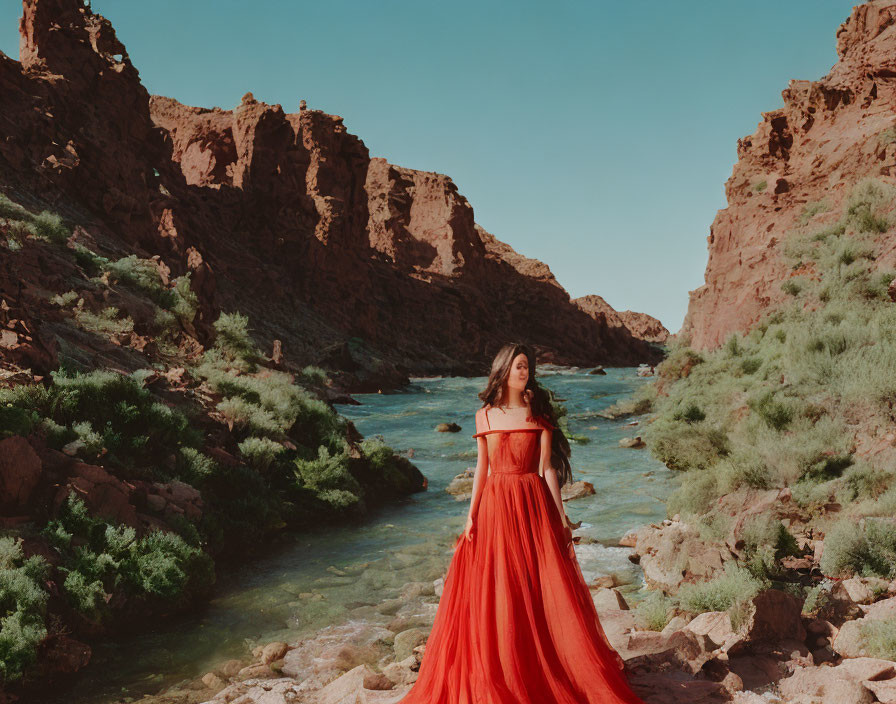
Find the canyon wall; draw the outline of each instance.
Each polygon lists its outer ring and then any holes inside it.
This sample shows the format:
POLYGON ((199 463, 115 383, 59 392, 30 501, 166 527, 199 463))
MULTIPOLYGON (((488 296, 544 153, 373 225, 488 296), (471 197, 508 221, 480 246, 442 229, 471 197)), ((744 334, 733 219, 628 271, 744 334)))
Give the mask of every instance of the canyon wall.
MULTIPOLYGON (((24 0, 20 62, 0 54, 0 191, 32 210, 55 210, 76 226, 75 239, 110 259, 125 256, 155 257, 173 277, 189 272, 201 303, 195 332, 204 343, 219 312, 237 310, 249 316, 254 336, 265 351, 279 339, 286 368, 312 363, 344 373, 345 386, 361 391, 402 383, 409 374, 486 373, 490 357, 504 341, 521 340, 533 345, 542 361, 584 365, 631 365, 659 358, 655 346, 588 314, 575 304, 543 263, 524 258, 476 225, 472 207, 448 176, 400 167, 370 156, 362 140, 348 132, 341 117, 301 106, 294 113, 245 95, 234 110, 188 106, 170 98, 149 95, 110 23, 76 0, 24 0)), ((45 330, 46 309, 42 278, 59 276, 58 265, 46 260, 27 272, 19 287, 3 280, 2 296, 32 332, 19 354, 44 373, 55 365, 60 332, 45 330)))
MULTIPOLYGON (((785 107, 765 113, 754 135, 737 140, 738 161, 725 186, 728 207, 718 212, 707 237, 709 256, 703 285, 690 293, 689 307, 681 332, 697 350, 719 347, 732 332, 746 332, 768 309, 786 298, 780 283, 791 274, 779 254, 789 232, 800 226, 819 227, 836 220, 853 185, 867 176, 896 184, 896 4, 891 0, 874 0, 856 6, 836 34, 838 61, 828 74, 818 81, 792 80, 782 93, 785 107)), ((883 235, 877 261, 881 268, 894 266, 896 243, 891 232, 883 235)))

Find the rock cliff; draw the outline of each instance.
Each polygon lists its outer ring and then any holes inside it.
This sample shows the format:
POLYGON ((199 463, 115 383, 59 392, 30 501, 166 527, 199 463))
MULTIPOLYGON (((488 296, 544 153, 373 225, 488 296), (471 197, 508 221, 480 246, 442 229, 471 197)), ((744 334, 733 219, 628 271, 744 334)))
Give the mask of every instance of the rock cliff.
POLYGON ((644 340, 661 344, 665 343, 669 335, 669 331, 662 324, 659 320, 647 314, 629 310, 617 311, 599 295, 592 294, 574 299, 574 303, 600 321, 602 316, 611 328, 622 328, 635 337, 644 340))
MULTIPOLYGON (((286 368, 314 363, 339 373, 344 387, 360 391, 402 384, 410 373, 485 373, 488 359, 503 342, 519 338, 533 344, 543 360, 561 363, 627 365, 658 359, 656 348, 581 311, 542 263, 523 259, 476 225, 472 207, 448 176, 403 168, 370 156, 362 140, 348 132, 341 117, 301 107, 291 114, 246 94, 234 110, 186 106, 170 98, 149 95, 110 23, 77 0, 24 0, 20 62, 0 54, 0 191, 33 210, 51 209, 79 228, 75 235, 102 255, 156 257, 172 278, 189 272, 201 305, 195 333, 205 343, 216 312, 237 310, 249 316, 257 341, 265 351, 279 345, 286 368)), ((19 353, 41 373, 55 367, 58 336, 45 331, 40 291, 56 265, 46 262, 28 271, 20 287, 4 284, 2 295, 30 331, 32 351, 19 353)))
MULTIPOLYGON (((817 81, 792 80, 782 94, 786 106, 766 113, 754 134, 737 141, 738 161, 725 185, 728 206, 718 212, 707 237, 709 254, 704 285, 691 292, 688 311, 681 332, 688 336, 694 349, 708 349, 720 346, 731 332, 748 330, 768 308, 786 298, 779 285, 789 274, 780 254, 788 232, 802 224, 822 225, 837 217, 853 184, 870 175, 886 182, 896 183, 896 4, 890 0, 874 0, 856 6, 836 34, 839 60, 827 75, 817 81)), ((891 232, 883 234, 879 267, 893 266, 895 244, 891 232)))

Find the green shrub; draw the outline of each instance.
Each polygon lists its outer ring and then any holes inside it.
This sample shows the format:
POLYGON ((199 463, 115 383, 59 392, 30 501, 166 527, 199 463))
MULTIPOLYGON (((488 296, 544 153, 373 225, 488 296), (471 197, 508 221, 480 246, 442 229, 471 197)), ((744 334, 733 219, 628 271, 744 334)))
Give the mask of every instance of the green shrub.
POLYGON ((171 291, 173 299, 172 312, 182 321, 188 323, 192 323, 198 310, 199 304, 199 300, 197 294, 192 290, 191 285, 190 273, 188 272, 182 276, 174 279, 171 291))
POLYGON ((763 192, 767 187, 767 180, 761 180, 753 184, 753 189, 758 192, 763 192))
POLYGON ((177 301, 175 294, 163 284, 157 264, 152 260, 139 258, 135 253, 114 261, 108 262, 105 267, 107 271, 111 272, 117 280, 143 294, 159 306, 165 309, 172 309, 177 301))
POLYGON ((794 296, 798 295, 802 289, 802 287, 799 282, 796 278, 790 278, 781 283, 781 289, 789 295, 794 296))
POLYGON ((739 565, 732 560, 724 564, 724 573, 709 581, 683 585, 676 596, 682 608, 690 612, 699 613, 710 611, 724 611, 737 607, 740 603, 749 601, 754 597, 767 585, 746 568, 739 565))
POLYGON ((799 219, 799 222, 804 225, 808 223, 813 218, 818 214, 826 212, 830 210, 830 206, 826 200, 808 202, 802 209, 799 219))
POLYGON ((889 579, 896 577, 896 525, 891 518, 866 518, 858 523, 845 516, 835 523, 825 536, 824 545, 820 567, 823 573, 832 577, 846 575, 876 576, 889 579))
POLYGON ((46 386, 39 384, 0 389, 0 405, 9 404, 47 420, 48 439, 56 449, 79 437, 84 443, 86 452, 97 453, 104 447, 107 452, 103 457, 103 465, 129 470, 131 474, 156 479, 172 478, 167 466, 174 447, 200 447, 202 433, 192 426, 185 415, 156 400, 155 396, 137 381, 138 371, 133 376, 102 370, 88 373, 67 374, 56 371, 52 372, 53 383, 46 386))
POLYGON ((111 306, 101 310, 98 314, 84 309, 75 309, 75 319, 82 328, 95 333, 111 335, 131 333, 134 329, 134 321, 128 316, 119 319, 120 310, 116 307, 111 306))
POLYGON ((213 325, 217 333, 215 347, 223 353, 230 360, 256 361, 261 355, 248 331, 248 317, 237 312, 231 313, 222 313, 213 325))
POLYGON ((762 391, 748 400, 748 406, 771 428, 778 431, 785 429, 795 417, 796 413, 795 403, 792 399, 776 398, 776 392, 772 390, 762 391))
POLYGON ((350 509, 363 509, 362 495, 363 489, 348 468, 348 453, 344 451, 331 455, 325 447, 319 447, 317 458, 308 460, 300 458, 294 460, 294 475, 299 486, 312 491, 316 497, 334 509, 340 511, 350 509))
POLYGON ((729 452, 729 445, 726 433, 718 427, 706 425, 706 421, 699 423, 657 421, 648 428, 645 434, 649 439, 649 446, 653 455, 671 469, 682 471, 694 469, 702 470, 710 467, 729 452))
POLYGON ((414 473, 408 470, 409 462, 395 453, 394 449, 378 438, 366 438, 359 443, 361 451, 369 463, 371 472, 368 483, 369 486, 385 489, 381 494, 406 494, 412 492, 417 487, 414 477, 414 473))
POLYGON ((85 613, 102 618, 107 610, 105 595, 121 591, 128 595, 153 598, 171 602, 187 601, 196 593, 207 589, 214 580, 213 564, 210 557, 201 550, 188 544, 178 535, 157 530, 137 539, 135 529, 125 526, 115 526, 98 517, 91 516, 82 500, 71 493, 62 506, 58 517, 48 522, 42 532, 60 553, 62 560, 61 571, 65 574, 64 591, 73 607, 85 613))
POLYGON ((48 565, 40 555, 25 558, 21 541, 10 537, 0 537, 0 682, 9 683, 20 679, 26 669, 36 662, 38 646, 47 634, 44 619, 48 595, 42 586, 48 571, 48 565))
POLYGON ((889 227, 889 218, 879 213, 881 208, 892 203, 896 194, 893 187, 873 178, 866 178, 856 184, 848 197, 846 210, 844 214, 843 223, 848 231, 852 231, 860 233, 885 233, 889 227))
POLYGON ((887 619, 871 620, 866 619, 860 622, 859 639, 863 650, 869 657, 890 660, 896 660, 896 618, 891 617, 887 619))
POLYGON ((60 216, 45 210, 32 218, 32 229, 37 236, 48 240, 57 244, 64 244, 71 234, 70 230, 64 225, 60 216))
POLYGON ((0 193, 0 218, 4 218, 10 220, 16 220, 20 221, 30 219, 31 215, 25 208, 9 199, 5 194, 0 193))
POLYGON ((666 596, 662 591, 654 590, 636 605, 634 612, 636 620, 641 627, 653 631, 662 631, 670 620, 670 614, 675 604, 674 600, 666 596))
POLYGON ((254 437, 249 437, 238 445, 241 454, 249 466, 258 471, 265 472, 275 462, 278 456, 283 453, 285 449, 283 445, 268 438, 254 437))
POLYGON ((801 554, 797 542, 781 521, 768 514, 763 514, 754 517, 745 524, 742 534, 744 542, 743 553, 743 563, 754 576, 763 581, 782 572, 777 562, 785 556, 801 554))
POLYGON ((687 408, 675 412, 671 417, 675 420, 680 420, 689 423, 693 423, 705 420, 706 416, 705 412, 700 407, 695 404, 690 404, 687 408))
POLYGON ((685 370, 690 370, 696 365, 701 363, 705 360, 700 354, 688 348, 680 348, 675 350, 660 363, 656 368, 657 377, 669 380, 675 380, 683 378, 687 375, 685 370))

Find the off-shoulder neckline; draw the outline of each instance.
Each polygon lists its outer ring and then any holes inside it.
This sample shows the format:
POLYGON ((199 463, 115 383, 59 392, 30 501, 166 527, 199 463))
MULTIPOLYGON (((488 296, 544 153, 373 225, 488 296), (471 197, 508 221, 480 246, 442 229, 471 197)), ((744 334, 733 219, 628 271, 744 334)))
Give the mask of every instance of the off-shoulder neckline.
POLYGON ((493 429, 491 428, 475 433, 470 437, 474 438, 496 432, 524 432, 539 431, 547 429, 554 430, 557 428, 544 418, 540 416, 536 417, 530 414, 523 421, 527 423, 531 422, 537 424, 537 427, 525 428, 509 428, 503 429, 497 428, 493 429))
POLYGON ((503 432, 507 433, 518 432, 522 432, 541 431, 545 429, 544 427, 535 427, 533 428, 505 429, 488 429, 472 435, 474 438, 492 433, 503 432))

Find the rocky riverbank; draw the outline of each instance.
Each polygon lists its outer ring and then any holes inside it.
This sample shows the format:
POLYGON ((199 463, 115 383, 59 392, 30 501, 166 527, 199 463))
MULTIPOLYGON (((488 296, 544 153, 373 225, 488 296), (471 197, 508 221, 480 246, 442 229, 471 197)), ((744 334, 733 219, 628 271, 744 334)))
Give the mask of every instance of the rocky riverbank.
MULTIPOLYGON (((712 704, 731 701, 740 704, 846 704, 896 701, 896 666, 893 661, 870 656, 857 633, 868 623, 881 622, 896 614, 896 581, 856 578, 836 582, 817 613, 804 613, 801 601, 779 589, 765 589, 749 598, 738 624, 726 610, 694 614, 676 607, 662 630, 644 628, 648 610, 643 604, 632 610, 610 576, 595 579, 589 586, 608 638, 626 662, 626 671, 633 688, 648 704, 712 704)), ((444 577, 431 582, 409 582, 395 598, 356 606, 347 621, 323 629, 300 641, 259 644, 248 659, 225 661, 201 677, 142 700, 148 704, 287 704, 341 704, 345 702, 398 703, 415 681, 438 604, 444 577)), ((683 580, 718 568, 710 548, 691 535, 695 528, 679 520, 668 520, 632 531, 620 543, 632 547, 631 559, 641 561, 648 582, 670 586, 670 575, 682 546, 688 554, 683 580)), ((797 573, 812 570, 823 544, 805 543, 813 554, 791 568, 797 573)), ((299 597, 316 598, 312 592, 299 597)))

